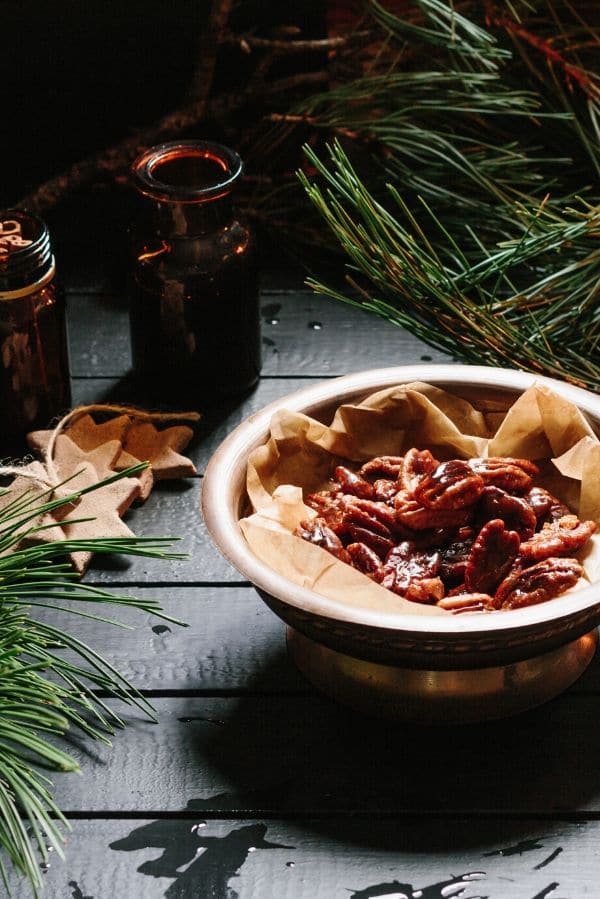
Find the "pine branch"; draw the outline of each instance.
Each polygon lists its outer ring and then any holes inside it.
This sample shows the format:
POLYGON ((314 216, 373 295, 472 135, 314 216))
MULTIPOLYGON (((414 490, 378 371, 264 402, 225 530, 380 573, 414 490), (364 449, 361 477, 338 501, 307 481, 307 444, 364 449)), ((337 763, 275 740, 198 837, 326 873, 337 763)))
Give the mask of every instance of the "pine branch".
MULTIPOLYGON (((101 605, 131 607, 166 619, 157 601, 109 593, 101 588, 73 582, 77 576, 63 560, 70 551, 119 552, 166 558, 176 556, 165 551, 171 541, 165 538, 106 538, 48 543, 10 551, 24 535, 42 529, 30 526, 31 519, 75 501, 77 493, 55 502, 29 494, 0 510, 0 533, 10 532, 11 538, 0 558, 0 847, 16 871, 28 879, 35 897, 40 897, 43 885, 39 862, 47 862, 51 850, 63 857, 63 828, 70 828, 53 799, 50 781, 37 769, 77 771, 77 763, 55 743, 71 727, 110 746, 110 735, 126 724, 104 699, 117 699, 138 709, 151 720, 156 720, 151 705, 118 671, 90 647, 58 627, 36 620, 31 611, 41 607, 77 614, 108 623, 120 624, 81 607, 101 605)), ((7 884, 7 871, 0 857, 0 874, 7 884)), ((93 487, 100 490, 107 482, 100 482, 93 487)), ((119 473, 120 478, 132 471, 119 473)))
POLYGON ((524 368, 596 390, 600 381, 600 365, 588 351, 600 344, 600 310, 597 299, 600 276, 600 254, 595 246, 600 226, 600 206, 566 211, 562 218, 541 206, 536 209, 513 205, 513 217, 522 220, 522 234, 496 247, 480 246, 480 260, 474 263, 462 248, 460 234, 451 235, 428 206, 423 206, 425 228, 393 186, 388 189, 396 209, 392 212, 370 194, 339 144, 330 149, 330 163, 328 167, 307 147, 307 157, 329 185, 324 191, 301 174, 300 178, 308 194, 348 257, 347 278, 351 293, 345 293, 311 279, 309 285, 326 295, 366 308, 403 327, 430 344, 465 361, 524 368), (531 278, 542 262, 546 275, 531 278), (567 248, 570 256, 566 265, 561 258, 567 248))

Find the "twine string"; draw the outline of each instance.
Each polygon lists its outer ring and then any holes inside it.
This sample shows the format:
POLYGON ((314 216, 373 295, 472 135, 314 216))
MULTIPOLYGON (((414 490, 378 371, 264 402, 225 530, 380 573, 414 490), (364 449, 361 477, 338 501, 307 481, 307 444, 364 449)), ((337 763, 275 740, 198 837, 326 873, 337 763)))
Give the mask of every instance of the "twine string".
POLYGON ((15 476, 24 477, 41 484, 49 489, 55 489, 61 482, 54 459, 57 437, 78 419, 84 415, 94 412, 104 412, 128 416, 131 420, 125 431, 125 435, 133 421, 148 422, 160 422, 183 421, 198 422, 201 417, 199 413, 190 411, 178 412, 149 412, 129 405, 107 404, 91 404, 75 408, 62 417, 53 429, 43 457, 43 464, 47 477, 27 470, 25 460, 22 467, 18 465, 10 465, 0 466, 0 476, 15 476))

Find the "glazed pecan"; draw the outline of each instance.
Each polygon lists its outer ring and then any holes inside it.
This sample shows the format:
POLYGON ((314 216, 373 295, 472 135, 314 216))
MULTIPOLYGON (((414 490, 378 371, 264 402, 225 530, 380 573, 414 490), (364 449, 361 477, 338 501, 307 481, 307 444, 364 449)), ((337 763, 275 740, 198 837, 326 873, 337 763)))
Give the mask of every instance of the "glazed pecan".
POLYGON ((532 482, 532 476, 540 472, 538 467, 528 460, 496 457, 488 458, 474 458, 469 460, 469 465, 484 481, 486 485, 495 486, 510 492, 524 492, 530 489, 532 482))
POLYGON ((346 549, 351 560, 351 564, 358 570, 365 574, 377 582, 381 581, 383 577, 383 566, 381 561, 375 552, 363 543, 358 542, 349 544, 346 549))
POLYGON ((396 516, 394 510, 384 503, 379 501, 365 500, 353 497, 345 497, 345 503, 344 507, 351 516, 357 509, 365 515, 385 526, 387 534, 393 532, 396 527, 396 516))
POLYGON ((470 611, 492 611, 494 608, 493 602, 493 597, 485 593, 463 593, 448 595, 437 602, 438 606, 446 610, 456 613, 470 611))
POLYGON ((417 550, 414 544, 410 541, 403 541, 388 554, 384 564, 383 586, 402 596, 415 602, 426 603, 436 602, 443 597, 445 591, 443 583, 437 575, 440 568, 440 558, 439 553, 422 552, 417 550))
POLYGON ((329 528, 323 520, 317 518, 301 522, 294 532, 298 536, 324 549, 342 561, 350 563, 350 557, 347 552, 338 536, 329 528))
POLYGON ((536 517, 538 523, 543 523, 556 520, 571 513, 568 507, 544 488, 534 487, 524 496, 525 501, 530 505, 536 517))
POLYGON ((583 573, 583 568, 575 559, 550 557, 531 566, 514 572, 505 578, 496 591, 494 599, 494 608, 514 609, 540 603, 554 598, 576 584, 583 573))
POLYGON ((389 538, 357 525, 349 524, 343 524, 340 534, 347 542, 363 543, 372 550, 383 560, 394 547, 394 542, 389 538))
POLYGON ((403 466, 403 457, 399 456, 383 455, 385 456, 379 456, 367 462, 360 468, 359 473, 365 479, 374 475, 387 479, 398 480, 403 466))
POLYGON ((441 551, 441 565, 440 574, 446 584, 455 584, 464 582, 467 563, 475 537, 475 533, 471 527, 463 527, 458 530, 452 540, 441 551))
POLYGON ((334 477, 341 489, 342 493, 349 494, 366 499, 372 499, 374 495, 374 490, 373 485, 347 467, 339 465, 334 469, 334 477))
POLYGON ((484 522, 493 519, 502 519, 507 529, 516 531, 522 540, 528 540, 534 533, 537 522, 536 514, 528 501, 524 498, 512 496, 502 489, 492 486, 486 486, 483 491, 478 503, 475 519, 479 522, 484 522))
POLYGON ((419 531, 442 527, 457 528, 466 525, 470 513, 470 509, 446 509, 434 510, 423 506, 417 500, 408 498, 404 492, 399 492, 394 500, 397 521, 400 525, 415 531, 419 531))
POLYGON ((520 543, 519 535, 514 531, 506 530, 503 520, 495 519, 484 525, 474 542, 465 569, 465 585, 467 592, 493 594, 496 588, 510 569, 518 554, 520 543))
POLYGON ((344 504, 343 496, 338 488, 330 491, 326 491, 310 494, 305 499, 306 504, 316 512, 319 518, 323 520, 335 531, 338 525, 342 522, 343 518, 344 504))
POLYGON ((395 496, 398 491, 398 485, 396 481, 385 479, 376 479, 373 484, 375 500, 392 504, 395 496))
POLYGON ((414 491, 414 497, 422 506, 438 511, 459 510, 473 505, 478 499, 484 487, 484 483, 481 477, 473 472, 467 462, 455 459, 440 464, 428 475, 421 480, 414 491))
POLYGON ((404 459, 400 481, 402 489, 408 494, 412 496, 418 486, 425 477, 430 474, 438 467, 439 463, 428 450, 418 450, 414 448, 408 451, 404 459))
POLYGON ((540 531, 536 533, 528 540, 521 544, 520 555, 526 562, 543 560, 553 556, 559 556, 572 555, 582 548, 597 528, 596 524, 592 521, 581 522, 575 515, 569 513, 551 522, 545 524, 540 531))

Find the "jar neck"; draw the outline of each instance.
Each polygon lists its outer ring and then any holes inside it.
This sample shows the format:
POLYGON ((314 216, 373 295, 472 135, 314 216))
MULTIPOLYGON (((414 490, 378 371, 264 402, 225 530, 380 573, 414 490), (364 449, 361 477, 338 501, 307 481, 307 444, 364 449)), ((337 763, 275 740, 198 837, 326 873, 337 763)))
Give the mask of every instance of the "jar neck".
POLYGON ((232 219, 233 213, 232 199, 229 194, 218 199, 203 203, 184 203, 155 201, 145 196, 140 212, 142 218, 151 222, 157 234, 164 237, 177 238, 192 237, 218 230, 225 226, 232 219))
POLYGON ((238 154, 223 145, 204 141, 180 141, 162 144, 149 149, 134 162, 132 169, 134 185, 144 201, 143 207, 146 214, 150 213, 155 229, 163 236, 187 238, 223 227, 232 216, 231 194, 242 173, 242 163, 238 154))

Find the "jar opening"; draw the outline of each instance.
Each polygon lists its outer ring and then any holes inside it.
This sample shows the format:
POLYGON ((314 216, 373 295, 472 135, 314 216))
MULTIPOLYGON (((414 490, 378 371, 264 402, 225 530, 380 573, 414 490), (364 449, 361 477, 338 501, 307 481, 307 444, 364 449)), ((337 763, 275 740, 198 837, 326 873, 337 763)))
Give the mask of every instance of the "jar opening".
POLYGON ((134 162, 132 170, 138 189, 147 196, 167 202, 206 202, 228 194, 241 174, 242 162, 237 153, 219 144, 197 141, 183 141, 163 144, 149 149, 134 162))

